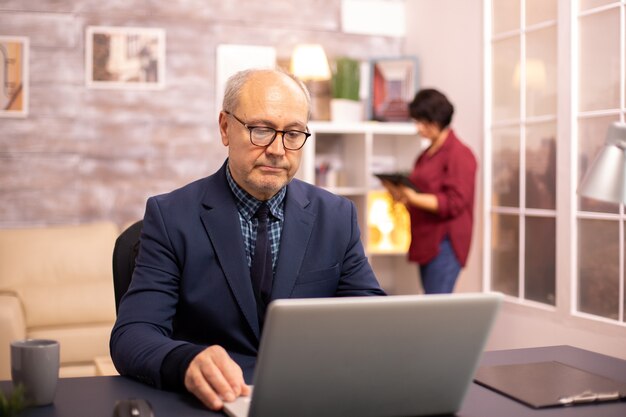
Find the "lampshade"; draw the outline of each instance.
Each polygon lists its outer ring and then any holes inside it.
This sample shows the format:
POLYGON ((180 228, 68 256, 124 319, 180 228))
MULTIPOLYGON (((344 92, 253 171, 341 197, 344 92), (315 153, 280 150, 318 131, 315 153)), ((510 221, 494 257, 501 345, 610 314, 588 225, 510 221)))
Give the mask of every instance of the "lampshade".
POLYGON ((612 202, 626 204, 626 124, 615 122, 609 126, 606 138, 606 142, 584 177, 579 188, 579 195, 599 200, 612 202))
POLYGON ((322 46, 318 44, 302 44, 296 46, 292 55, 290 72, 302 80, 328 80, 332 77, 326 55, 322 46))
MULTIPOLYGON (((543 61, 536 59, 529 59, 525 62, 526 82, 527 89, 542 90, 546 87, 547 81, 547 72, 545 63, 543 61)), ((515 67, 513 78, 513 84, 515 88, 519 88, 520 84, 521 70, 520 65, 518 62, 515 67)))

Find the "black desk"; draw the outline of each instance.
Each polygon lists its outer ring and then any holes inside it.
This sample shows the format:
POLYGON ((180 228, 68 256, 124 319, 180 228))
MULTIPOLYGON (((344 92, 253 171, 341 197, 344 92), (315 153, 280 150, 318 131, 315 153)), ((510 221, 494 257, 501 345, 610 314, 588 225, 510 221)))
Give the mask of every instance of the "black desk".
MULTIPOLYGON (((140 397, 148 399, 153 405, 156 417, 207 417, 224 415, 206 410, 197 400, 189 395, 161 391, 123 377, 108 377, 67 378, 60 379, 54 405, 25 410, 20 417, 111 417, 113 406, 116 400, 131 397, 140 397)), ((535 410, 474 383, 470 387, 462 408, 456 416, 461 417, 520 417, 585 416, 622 417, 626 416, 626 402, 618 402, 582 405, 535 410)), ((626 383, 626 361, 567 346, 552 347, 486 352, 481 363, 485 365, 513 364, 551 360, 555 360, 626 383)), ((11 386, 10 381, 2 381, 0 387, 6 392, 11 386)))

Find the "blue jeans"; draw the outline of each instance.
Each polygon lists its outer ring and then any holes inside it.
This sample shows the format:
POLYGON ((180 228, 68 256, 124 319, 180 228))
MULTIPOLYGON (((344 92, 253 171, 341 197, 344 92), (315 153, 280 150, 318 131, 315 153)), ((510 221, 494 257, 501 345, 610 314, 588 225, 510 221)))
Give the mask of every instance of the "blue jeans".
POLYGON ((448 293, 452 292, 461 269, 461 266, 455 255, 448 236, 440 244, 440 253, 432 260, 426 264, 419 266, 420 275, 423 289, 426 294, 448 293))

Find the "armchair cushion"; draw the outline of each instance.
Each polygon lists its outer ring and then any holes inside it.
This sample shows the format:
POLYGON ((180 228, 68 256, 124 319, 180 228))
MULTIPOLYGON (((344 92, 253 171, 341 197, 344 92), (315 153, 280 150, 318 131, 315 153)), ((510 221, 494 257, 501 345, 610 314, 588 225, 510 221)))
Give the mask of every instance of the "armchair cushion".
POLYGON ((59 341, 61 346, 61 375, 91 375, 95 373, 94 358, 108 354, 108 340, 115 317, 115 303, 112 274, 111 258, 115 241, 119 233, 118 227, 111 221, 91 224, 0 230, 0 379, 10 379, 9 345, 11 341, 22 338, 51 338, 59 341))
POLYGON ((14 290, 21 301, 24 309, 27 328, 33 328, 51 326, 58 326, 79 325, 87 323, 112 323, 115 319, 113 287, 110 280, 99 280, 90 282, 60 282, 53 284, 32 284, 20 286, 16 286, 14 290))
POLYGON ((10 341, 22 339, 26 337, 26 329, 23 311, 20 301, 15 295, 9 294, 0 294, 0 379, 10 379, 10 341))
POLYGON ((60 226, 26 229, 10 229, 0 230, 0 288, 10 288, 16 285, 43 283, 50 284, 61 282, 112 280, 111 254, 119 231, 115 223, 101 222, 101 223, 67 226, 60 226))

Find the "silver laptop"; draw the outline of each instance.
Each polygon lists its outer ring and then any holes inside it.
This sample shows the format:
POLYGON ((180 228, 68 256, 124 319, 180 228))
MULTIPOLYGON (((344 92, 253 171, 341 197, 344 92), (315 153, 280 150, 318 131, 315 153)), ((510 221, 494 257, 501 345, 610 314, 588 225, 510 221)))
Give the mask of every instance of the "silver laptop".
POLYGON ((230 417, 321 416, 357 416, 361 417, 416 416, 453 413, 458 411, 471 381, 502 298, 501 294, 453 294, 449 295, 426 295, 276 300, 270 304, 261 341, 251 397, 241 397, 225 406, 224 410, 230 417))

